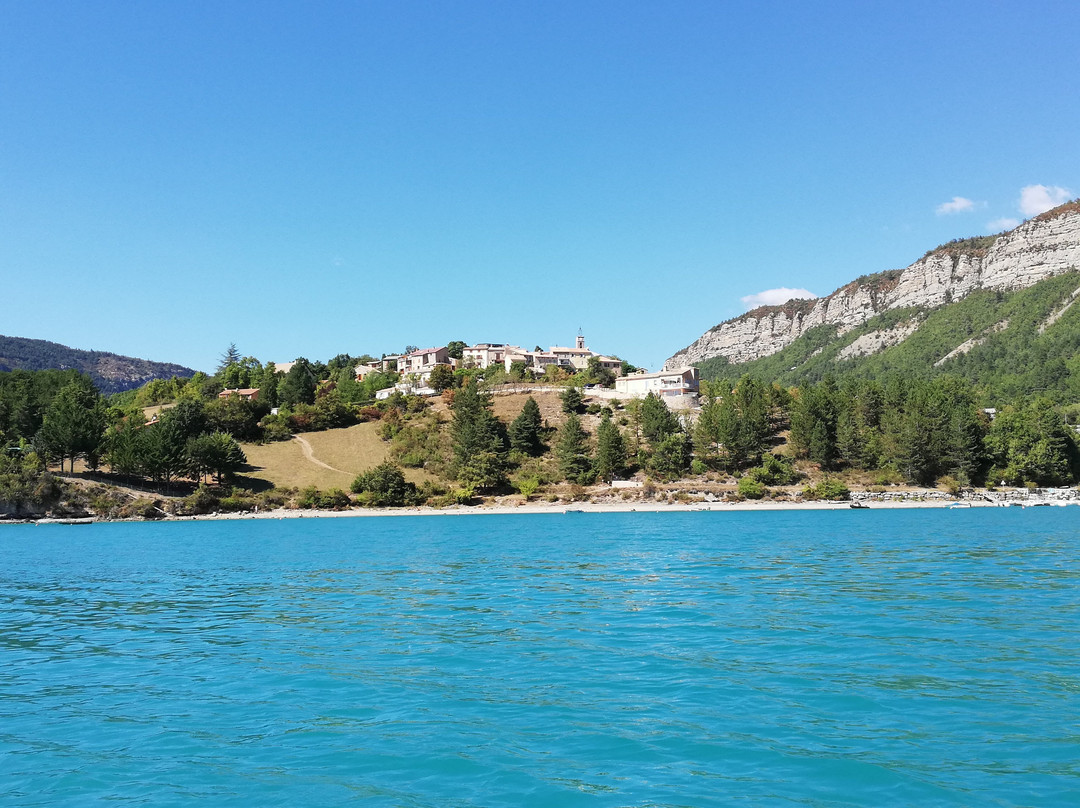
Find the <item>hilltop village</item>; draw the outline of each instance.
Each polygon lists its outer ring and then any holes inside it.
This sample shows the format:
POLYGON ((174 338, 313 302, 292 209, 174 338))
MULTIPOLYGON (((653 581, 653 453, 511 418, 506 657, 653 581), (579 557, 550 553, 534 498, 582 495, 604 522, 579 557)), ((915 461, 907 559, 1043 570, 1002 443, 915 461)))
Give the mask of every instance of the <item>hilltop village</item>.
MULTIPOLYGON (((584 335, 578 334, 573 347, 552 346, 545 351, 537 347, 531 351, 507 343, 480 343, 470 346, 460 342, 451 342, 444 346, 411 350, 401 354, 383 355, 381 359, 358 362, 354 367, 355 379, 359 384, 374 378, 387 383, 394 375, 398 380, 375 391, 375 400, 384 401, 396 393, 426 397, 436 396, 455 385, 455 380, 481 372, 486 378, 500 380, 492 371, 501 368, 505 381, 521 384, 528 382, 571 385, 576 381, 598 397, 624 399, 643 398, 650 393, 661 397, 670 409, 690 409, 696 405, 699 389, 698 370, 692 366, 652 372, 636 368, 624 360, 596 352, 586 346, 584 335)), ((223 399, 235 394, 243 399, 258 400, 261 390, 253 387, 227 387, 218 394, 223 399)), ((298 362, 286 362, 273 365, 278 374, 288 374, 298 362)))

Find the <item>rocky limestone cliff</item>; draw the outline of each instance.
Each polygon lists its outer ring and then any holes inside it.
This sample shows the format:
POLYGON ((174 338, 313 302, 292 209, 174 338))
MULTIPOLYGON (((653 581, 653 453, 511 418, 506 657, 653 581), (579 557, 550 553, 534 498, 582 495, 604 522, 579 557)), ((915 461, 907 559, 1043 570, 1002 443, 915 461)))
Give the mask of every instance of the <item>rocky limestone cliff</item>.
POLYGON ((695 342, 665 361, 665 370, 689 365, 722 355, 734 364, 750 361, 782 350, 809 329, 821 325, 834 325, 841 335, 882 312, 892 309, 914 307, 931 308, 960 299, 978 288, 1011 290, 1029 287, 1046 278, 1080 267, 1080 203, 1071 202, 1044 213, 1001 235, 951 243, 934 250, 904 270, 893 270, 857 279, 822 299, 794 300, 780 306, 762 307, 713 327, 695 342))

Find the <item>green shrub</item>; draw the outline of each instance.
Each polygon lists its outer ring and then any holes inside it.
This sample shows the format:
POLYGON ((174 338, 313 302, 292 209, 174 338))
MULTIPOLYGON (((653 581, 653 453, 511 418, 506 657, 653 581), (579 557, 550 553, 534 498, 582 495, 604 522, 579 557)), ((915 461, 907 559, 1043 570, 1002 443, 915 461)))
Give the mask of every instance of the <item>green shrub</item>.
POLYGON ((400 469, 388 460, 372 469, 357 476, 350 487, 353 492, 360 495, 359 501, 366 505, 382 507, 399 507, 417 502, 418 494, 415 484, 406 481, 400 469))
POLYGON ((197 515, 211 513, 219 509, 219 498, 208 488, 204 485, 199 485, 196 491, 182 501, 181 506, 183 512, 188 514, 197 515))
POLYGON ((762 498, 766 495, 767 491, 766 487, 759 481, 749 476, 743 476, 738 483, 738 492, 739 496, 747 499, 757 500, 762 498))
POLYGON ((539 477, 533 476, 524 477, 515 482, 515 486, 518 490, 525 498, 526 500, 530 499, 532 495, 536 493, 540 485, 539 477))
POLYGON ((803 493, 804 499, 813 500, 828 500, 835 501, 848 500, 850 493, 848 487, 841 481, 831 477, 827 477, 822 480, 816 486, 804 488, 803 493))
POLYGON ((320 496, 320 508, 327 510, 341 510, 346 509, 351 506, 352 502, 348 494, 339 488, 333 488, 320 496))
POLYGON ((789 458, 776 456, 769 451, 762 454, 762 465, 747 472, 749 476, 765 485, 788 485, 797 481, 801 476, 799 472, 795 470, 789 458))
POLYGON ((898 470, 892 467, 886 467, 877 471, 874 477, 874 484, 879 486, 898 485, 904 483, 904 477, 898 470))
POLYGON ((300 492, 297 502, 297 507, 301 509, 313 509, 318 507, 321 495, 320 491, 317 487, 312 485, 305 488, 300 492))
POLYGON ((960 482, 952 476, 946 475, 937 480, 937 487, 941 488, 954 497, 959 496, 962 487, 960 482))
POLYGON ((425 459, 424 454, 420 451, 410 451, 397 456, 397 459, 401 466, 408 468, 422 468, 425 463, 425 459))
POLYGON ((237 512, 253 510, 255 506, 255 501, 249 496, 242 496, 230 495, 219 500, 217 511, 226 512, 237 512))
POLYGON ((287 416, 280 413, 276 415, 267 415, 260 422, 260 426, 262 430, 262 442, 272 442, 288 440, 292 437, 292 431, 287 416))
POLYGON ((130 503, 125 507, 121 509, 120 518, 139 518, 147 520, 157 520, 161 519, 166 515, 159 500, 140 498, 130 503))

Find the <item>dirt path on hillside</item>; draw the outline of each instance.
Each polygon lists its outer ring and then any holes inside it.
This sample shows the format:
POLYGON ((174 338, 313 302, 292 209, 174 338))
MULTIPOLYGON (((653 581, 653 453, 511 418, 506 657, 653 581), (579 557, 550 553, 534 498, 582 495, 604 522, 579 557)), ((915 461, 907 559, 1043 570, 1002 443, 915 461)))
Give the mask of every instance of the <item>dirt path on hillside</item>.
POLYGON ((298 435, 293 435, 292 438, 300 443, 304 456, 307 460, 316 465, 335 472, 343 474, 349 474, 320 460, 314 456, 312 447, 308 441, 298 435))

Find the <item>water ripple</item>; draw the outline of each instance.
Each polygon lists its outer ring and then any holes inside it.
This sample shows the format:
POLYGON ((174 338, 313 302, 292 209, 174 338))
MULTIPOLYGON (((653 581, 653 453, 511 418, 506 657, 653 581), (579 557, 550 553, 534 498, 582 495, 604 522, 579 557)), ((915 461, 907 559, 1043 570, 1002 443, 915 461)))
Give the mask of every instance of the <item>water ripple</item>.
POLYGON ((161 805, 610 806, 763 805, 1059 805, 1080 803, 1080 690, 1078 533, 1065 509, 972 512, 640 514, 278 521, 0 528, 0 803, 21 806, 62 806, 114 802, 161 805))

